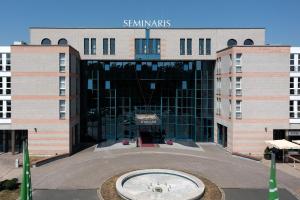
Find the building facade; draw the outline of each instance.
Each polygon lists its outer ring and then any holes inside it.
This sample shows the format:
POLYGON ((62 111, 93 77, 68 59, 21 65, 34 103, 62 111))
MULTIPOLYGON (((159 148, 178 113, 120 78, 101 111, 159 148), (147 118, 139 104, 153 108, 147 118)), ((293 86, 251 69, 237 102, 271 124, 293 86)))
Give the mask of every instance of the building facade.
MULTIPOLYGON (((30 28, 30 41, 28 45, 13 45, 9 47, 11 52, 11 79, 2 79, 7 83, 11 82, 11 97, 3 96, 11 99, 11 103, 3 102, 3 107, 11 106, 10 119, 2 118, 0 129, 10 135, 14 132, 18 131, 28 138, 30 154, 39 155, 54 155, 74 152, 79 144, 86 142, 119 141, 125 138, 133 139, 140 138, 145 142, 159 143, 166 139, 179 140, 188 140, 198 142, 215 142, 225 147, 228 151, 246 154, 262 154, 265 147, 264 140, 278 137, 291 132, 297 137, 298 122, 297 107, 297 97, 290 96, 289 84, 294 76, 294 85, 298 83, 297 72, 290 72, 291 48, 287 46, 275 46, 265 45, 265 29, 257 28, 216 28, 212 29, 190 28, 165 28, 153 29, 131 28, 96 28, 92 29, 82 28, 30 28), (136 120, 143 115, 153 120, 136 120), (292 99, 294 112, 289 111, 292 99), (295 119, 290 118, 292 112, 295 119)), ((299 54, 294 53, 295 66, 298 66, 299 54)), ((2 110, 6 117, 9 112, 6 108, 2 110)), ((3 135, 2 143, 9 143, 3 135)))

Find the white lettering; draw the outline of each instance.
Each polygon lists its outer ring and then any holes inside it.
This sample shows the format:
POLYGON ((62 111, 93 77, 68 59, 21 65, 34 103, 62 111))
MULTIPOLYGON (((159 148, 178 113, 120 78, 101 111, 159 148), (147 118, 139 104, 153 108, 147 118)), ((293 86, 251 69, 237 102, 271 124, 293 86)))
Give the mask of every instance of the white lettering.
POLYGON ((171 20, 167 19, 151 20, 146 20, 138 19, 140 20, 130 19, 126 19, 124 20, 123 21, 123 27, 132 28, 170 28, 171 26, 171 20))

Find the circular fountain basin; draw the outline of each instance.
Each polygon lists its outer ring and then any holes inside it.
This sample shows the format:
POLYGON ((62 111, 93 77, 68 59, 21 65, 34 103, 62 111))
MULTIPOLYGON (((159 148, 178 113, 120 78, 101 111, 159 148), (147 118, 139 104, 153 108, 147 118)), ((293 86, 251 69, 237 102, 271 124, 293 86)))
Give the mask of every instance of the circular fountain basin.
POLYGON ((186 173, 178 171, 173 170, 159 169, 148 169, 146 170, 139 170, 130 172, 125 174, 118 178, 116 184, 116 188, 118 193, 123 199, 128 200, 192 200, 198 200, 204 194, 205 186, 201 180, 196 177, 186 173))

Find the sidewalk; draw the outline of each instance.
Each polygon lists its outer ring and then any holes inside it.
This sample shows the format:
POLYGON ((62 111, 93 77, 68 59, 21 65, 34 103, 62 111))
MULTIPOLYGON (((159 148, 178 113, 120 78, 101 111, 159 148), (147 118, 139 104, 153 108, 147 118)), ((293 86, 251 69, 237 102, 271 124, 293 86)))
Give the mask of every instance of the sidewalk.
POLYGON ((0 181, 7 179, 16 178, 20 178, 21 176, 22 168, 15 168, 15 160, 18 158, 20 161, 22 158, 22 154, 19 154, 13 155, 10 153, 5 153, 0 155, 0 181))

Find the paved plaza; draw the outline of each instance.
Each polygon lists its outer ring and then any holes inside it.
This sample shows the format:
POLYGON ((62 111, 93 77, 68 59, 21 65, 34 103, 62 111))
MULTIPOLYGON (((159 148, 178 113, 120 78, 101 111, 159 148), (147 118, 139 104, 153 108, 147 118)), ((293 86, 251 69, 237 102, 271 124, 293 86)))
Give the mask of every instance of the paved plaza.
MULTIPOLYGON (((117 174, 137 169, 158 168, 162 168, 180 170, 186 171, 206 177, 223 189, 225 193, 226 199, 233 200, 242 198, 245 199, 266 199, 268 189, 269 167, 264 163, 233 156, 220 147, 213 144, 201 144, 202 151, 196 150, 173 148, 145 148, 113 149, 101 151, 95 151, 95 147, 89 148, 70 157, 55 161, 37 168, 32 168, 32 179, 34 191, 34 196, 36 200, 57 199, 72 199, 76 200, 85 199, 97 199, 97 190, 105 180, 117 174)), ((299 171, 295 169, 295 173, 285 173, 279 167, 277 171, 278 184, 280 191, 281 199, 295 199, 293 196, 300 197, 300 184, 299 171)))

